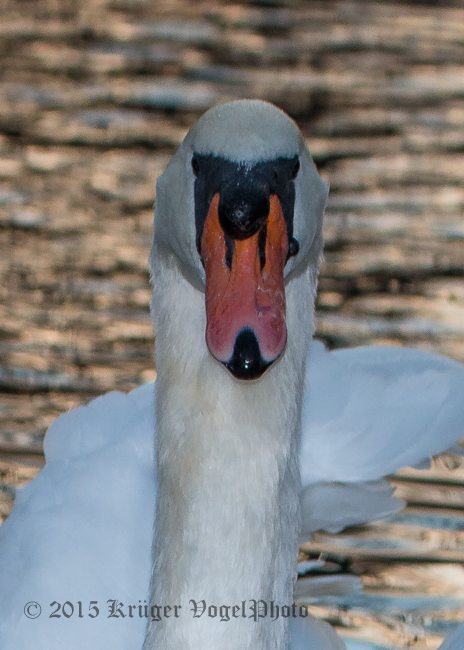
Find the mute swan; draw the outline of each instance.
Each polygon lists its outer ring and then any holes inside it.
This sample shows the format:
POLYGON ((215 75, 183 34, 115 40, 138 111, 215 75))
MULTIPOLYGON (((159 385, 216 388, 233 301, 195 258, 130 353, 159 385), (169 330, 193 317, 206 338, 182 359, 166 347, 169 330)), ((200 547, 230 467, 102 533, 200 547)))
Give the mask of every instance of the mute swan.
MULTIPOLYGON (((400 506, 380 477, 404 464, 414 464, 450 446, 462 433, 464 372, 460 364, 421 352, 390 349, 327 352, 311 341, 323 211, 327 194, 296 125, 278 109, 262 102, 241 101, 212 108, 193 128, 157 183, 155 239, 150 261, 154 285, 152 308, 157 333, 156 430, 157 460, 155 473, 152 438, 155 427, 152 384, 127 394, 111 393, 56 420, 45 440, 46 467, 18 496, 11 518, 0 528, 0 645, 3 650, 71 650, 84 647, 105 650, 198 648, 284 650, 288 644, 288 618, 260 620, 214 616, 193 617, 191 599, 218 608, 259 600, 291 605, 300 519, 299 441, 301 432, 302 517, 305 531, 343 526, 393 511, 400 506), (145 610, 155 492, 157 496, 153 570, 149 610, 145 610), (376 410, 391 412, 396 405, 401 415, 388 426, 374 417, 376 410), (22 612, 31 600, 42 606, 42 615, 34 619, 37 608, 22 612), (144 643, 145 611, 156 613, 148 624, 144 643), (349 501, 339 508, 340 496, 349 494, 349 501)), ((291 650, 340 650, 344 645, 328 625, 310 618, 291 618, 291 650)))

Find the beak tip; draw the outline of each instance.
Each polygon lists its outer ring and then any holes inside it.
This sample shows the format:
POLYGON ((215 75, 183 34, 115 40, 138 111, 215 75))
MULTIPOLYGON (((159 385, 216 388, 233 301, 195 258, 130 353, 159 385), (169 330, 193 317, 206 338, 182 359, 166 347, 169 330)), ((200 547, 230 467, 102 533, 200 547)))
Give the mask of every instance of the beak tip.
POLYGON ((263 358, 256 335, 250 328, 244 328, 238 334, 235 342, 232 356, 224 365, 236 379, 249 380, 259 379, 275 360, 267 361, 263 358))

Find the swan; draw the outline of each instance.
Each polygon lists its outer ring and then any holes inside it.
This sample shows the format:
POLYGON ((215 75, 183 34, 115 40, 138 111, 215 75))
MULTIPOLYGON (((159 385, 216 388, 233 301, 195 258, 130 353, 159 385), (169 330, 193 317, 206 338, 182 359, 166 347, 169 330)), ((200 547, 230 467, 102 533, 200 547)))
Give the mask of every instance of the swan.
POLYGON ((46 467, 18 494, 12 515, 0 529, 0 645, 4 650, 76 648, 166 650, 210 648, 240 649, 343 650, 344 644, 328 625, 311 617, 242 618, 233 616, 233 607, 258 601, 291 607, 299 533, 325 528, 333 531, 401 508, 382 476, 406 464, 414 464, 451 446, 462 434, 464 371, 461 364, 422 352, 382 348, 326 352, 313 337, 313 316, 327 188, 318 175, 299 129, 281 110, 261 101, 238 101, 209 110, 191 130, 157 183, 155 234, 150 260, 154 289, 151 307, 157 335, 157 380, 128 394, 110 393, 57 419, 45 438, 46 467), (399 418, 388 426, 382 417, 398 407, 399 418), (194 616, 191 608, 205 602, 206 615, 194 616), (151 572, 152 511, 156 511, 151 572), (152 448, 156 428, 156 460, 152 448))

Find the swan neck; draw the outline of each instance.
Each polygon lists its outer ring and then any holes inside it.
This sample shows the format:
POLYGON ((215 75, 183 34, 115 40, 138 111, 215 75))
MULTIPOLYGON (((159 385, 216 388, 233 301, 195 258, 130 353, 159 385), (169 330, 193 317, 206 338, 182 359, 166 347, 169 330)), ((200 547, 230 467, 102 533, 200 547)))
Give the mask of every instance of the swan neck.
MULTIPOLYGON (((206 647, 219 647, 223 650, 268 649, 284 650, 287 645, 287 619, 279 618, 271 626, 266 618, 255 621, 252 615, 255 602, 291 606, 296 563, 299 522, 299 487, 298 454, 305 357, 312 331, 302 333, 296 323, 301 316, 290 306, 288 317, 289 340, 285 354, 260 380, 252 382, 237 381, 208 353, 204 340, 204 296, 186 283, 176 270, 162 264, 158 270, 153 302, 157 339, 157 442, 158 484, 151 605, 178 606, 178 618, 172 617, 150 625, 144 650, 161 647, 166 650, 202 650, 206 647), (184 301, 179 301, 179 287, 185 290, 184 301), (195 606, 203 610, 200 617, 195 617, 195 606), (300 339, 293 336, 297 328, 300 339)), ((311 308, 312 289, 307 287, 306 308, 311 308)), ((292 282, 303 284, 303 277, 292 282)))

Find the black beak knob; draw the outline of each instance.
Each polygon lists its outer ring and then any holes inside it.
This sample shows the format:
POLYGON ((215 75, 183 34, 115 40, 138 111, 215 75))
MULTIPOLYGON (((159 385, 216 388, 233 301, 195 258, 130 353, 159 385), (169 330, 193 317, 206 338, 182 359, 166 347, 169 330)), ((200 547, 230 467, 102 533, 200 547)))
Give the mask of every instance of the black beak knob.
POLYGON ((220 195, 218 210, 219 220, 221 226, 225 233, 233 239, 243 240, 250 237, 256 233, 265 222, 269 214, 270 207, 269 196, 263 192, 247 191, 239 186, 225 188, 225 189, 220 195))

